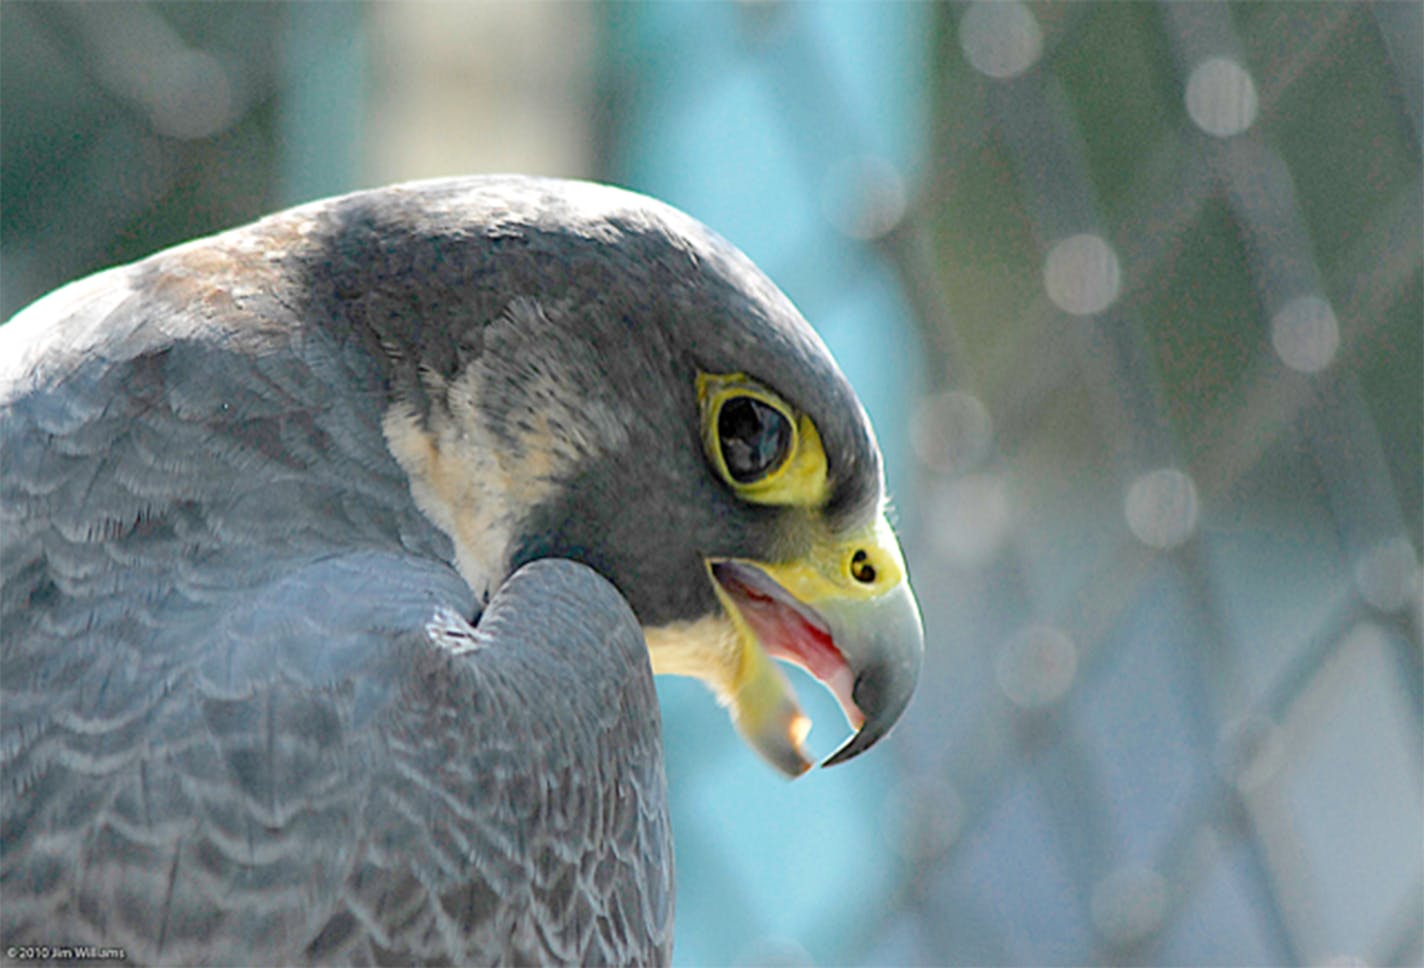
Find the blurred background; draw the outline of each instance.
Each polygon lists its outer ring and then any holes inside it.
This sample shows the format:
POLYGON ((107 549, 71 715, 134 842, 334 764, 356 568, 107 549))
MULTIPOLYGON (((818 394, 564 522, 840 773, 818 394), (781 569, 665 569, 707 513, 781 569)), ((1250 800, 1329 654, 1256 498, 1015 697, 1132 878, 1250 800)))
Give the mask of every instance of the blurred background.
MULTIPOLYGON (((741 246, 786 290, 825 337, 872 413, 887 453, 896 516, 926 616, 928 659, 920 691, 898 731, 871 756, 785 784, 744 749, 709 696, 688 682, 661 682, 679 870, 677 964, 1420 964, 1424 957, 1424 814, 1420 572, 1424 371, 1421 241, 1422 6, 1417 3, 713 3, 678 5, 455 3, 6 3, 0 6, 0 307, 4 317, 65 280, 313 197, 428 175, 508 170, 599 178, 653 194, 689 211, 741 246)), ((823 754, 845 728, 829 698, 798 678, 823 754)))

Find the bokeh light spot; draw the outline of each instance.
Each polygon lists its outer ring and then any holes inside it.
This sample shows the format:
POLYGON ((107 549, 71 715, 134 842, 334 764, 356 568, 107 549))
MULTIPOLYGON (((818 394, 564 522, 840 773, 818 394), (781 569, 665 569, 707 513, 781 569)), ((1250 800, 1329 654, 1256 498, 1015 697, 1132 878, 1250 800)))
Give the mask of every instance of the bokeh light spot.
POLYGON ((1008 79, 1022 74, 1036 63, 1042 53, 1042 32, 1033 14, 1023 3, 1011 0, 1007 2, 978 2, 971 5, 960 21, 958 34, 961 47, 969 63, 982 74, 999 79, 1008 79))
POLYGON ((1004 481, 995 474, 971 474, 942 484, 935 489, 928 515, 931 538, 938 550, 954 563, 963 566, 979 566, 985 564, 998 552, 1008 532, 1012 517, 1010 500, 1004 481))
POLYGON ((1139 540, 1151 547, 1169 550, 1183 543, 1192 535, 1196 527, 1199 513, 1198 497, 1194 483, 1188 475, 1174 468, 1160 468, 1139 476, 1128 488, 1125 505, 1125 515, 1130 529, 1139 540))
POLYGON ((1418 557, 1409 539, 1401 535, 1377 544, 1359 557, 1354 566, 1355 581, 1362 597, 1373 607, 1387 613, 1400 611, 1424 594, 1418 557))
POLYGON ((993 438, 992 420, 983 403, 974 395, 961 391, 949 391, 922 399, 911 419, 911 441, 916 455, 925 466, 939 473, 961 473, 979 466, 987 457, 993 438))
POLYGON ((894 164, 874 155, 846 159, 832 166, 826 173, 822 187, 823 207, 827 218, 838 231, 851 238, 868 241, 883 237, 895 229, 905 217, 908 201, 905 180, 894 164))
POLYGON ((1256 88, 1249 72, 1234 60, 1224 57, 1213 57, 1204 60, 1194 67, 1188 80, 1185 99, 1188 113, 1195 124, 1204 131, 1217 137, 1229 137, 1246 131, 1255 120, 1258 108, 1256 88))
POLYGON ((1272 344, 1281 360, 1290 368, 1305 373, 1315 373, 1326 368, 1332 362, 1341 343, 1337 319, 1329 303, 1317 295, 1308 295, 1293 299, 1275 313, 1271 323, 1272 344))
POLYGON ((154 60, 149 66, 148 104, 150 122, 158 133, 180 140, 195 140, 212 136, 225 130, 237 120, 239 107, 229 72, 218 58, 207 51, 185 48, 154 60))
POLYGON ((1037 709, 1049 706, 1061 699, 1071 688, 1077 672, 1077 649, 1069 637, 1055 627, 1032 625, 1020 631, 1005 643, 995 661, 996 677, 1001 689, 1014 704, 1027 709, 1037 709))
POLYGON ((1112 304, 1120 294, 1121 280, 1120 266, 1116 253, 1106 240, 1097 234, 1083 233, 1060 240, 1051 247, 1045 263, 1044 282, 1048 297, 1062 310, 1074 315, 1091 315, 1102 311, 1112 304))

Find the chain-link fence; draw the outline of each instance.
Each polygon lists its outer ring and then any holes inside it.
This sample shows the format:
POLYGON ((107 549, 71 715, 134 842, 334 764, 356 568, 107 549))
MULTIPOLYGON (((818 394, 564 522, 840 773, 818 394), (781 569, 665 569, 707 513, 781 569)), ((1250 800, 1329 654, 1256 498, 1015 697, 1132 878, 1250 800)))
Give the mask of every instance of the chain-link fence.
MULTIPOLYGON (((930 388, 911 418, 915 500, 900 503, 932 648, 923 689, 899 739, 901 783, 886 805, 904 861, 892 895, 860 904, 877 912, 836 955, 880 963, 1306 963, 1344 956, 1393 965, 1421 959, 1421 673, 1420 669, 1421 355, 1420 7, 1416 5, 988 4, 904 9, 933 50, 920 83, 930 119, 901 156, 878 141, 875 111, 904 112, 890 94, 867 110, 854 64, 821 7, 746 4, 719 69, 660 68, 694 89, 675 111, 634 95, 629 109, 653 144, 723 88, 751 83, 792 143, 792 178, 820 195, 828 228, 866 243, 892 272, 918 326, 930 388)), ((849 298, 854 281, 798 286, 799 261, 769 255, 772 272, 815 309, 849 298)), ((677 179, 633 156, 634 179, 676 193, 677 179)), ((718 42, 711 24, 696 29, 698 58, 718 42)), ((859 322, 893 340, 893 320, 859 322)), ((869 29, 858 38, 873 61, 877 40, 869 29)), ((769 137, 727 125, 727 138, 769 137)))
POLYGON ((949 734, 915 729, 905 759, 938 764, 919 808, 927 822, 916 872, 868 948, 877 959, 1038 962, 1314 963, 1347 955, 1380 965, 1421 959, 1420 450, 1421 338, 1418 6, 1189 4, 1043 7, 1005 4, 944 8, 935 148, 909 219, 882 241, 917 298, 947 381, 922 407, 914 433, 925 472, 927 540, 918 544, 935 588, 972 577, 994 606, 959 600, 936 617, 968 639, 926 684, 934 706, 968 709, 949 734))
MULTIPOLYGON (((1376 964, 1421 963, 1424 916, 1420 580, 1424 308, 1421 304, 1421 6, 1417 4, 741 4, 604 8, 598 149, 605 175, 683 203, 757 256, 826 333, 879 420, 931 647, 921 691, 882 762, 846 767, 861 825, 825 826, 808 812, 810 778, 774 806, 826 837, 822 867, 792 851, 776 862, 812 868, 808 883, 768 900, 728 858, 752 834, 719 818, 723 800, 768 790, 676 752, 710 740, 669 714, 672 782, 702 799, 678 812, 682 961, 809 959, 877 963, 1314 963, 1347 956, 1376 964), (790 930, 765 909, 795 906, 801 893, 831 913, 790 930), (748 948, 748 924, 774 940, 748 948), (894 863, 856 857, 893 848, 894 863)), ((247 5, 69 5, 10 2, 0 9, 4 315, 66 278, 259 213, 308 188, 318 166, 334 191, 354 179, 341 78, 361 56, 362 7, 247 5)))

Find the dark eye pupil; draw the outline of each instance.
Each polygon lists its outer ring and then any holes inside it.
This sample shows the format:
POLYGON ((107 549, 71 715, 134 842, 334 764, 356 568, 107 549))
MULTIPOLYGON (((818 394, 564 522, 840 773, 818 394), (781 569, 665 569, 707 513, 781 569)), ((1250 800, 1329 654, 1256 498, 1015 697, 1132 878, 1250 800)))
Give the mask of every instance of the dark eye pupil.
POLYGON ((718 415, 718 432, 724 462, 731 477, 736 483, 749 483, 765 475, 781 463, 790 444, 791 428, 785 416, 774 408, 752 397, 736 397, 723 404, 718 415))

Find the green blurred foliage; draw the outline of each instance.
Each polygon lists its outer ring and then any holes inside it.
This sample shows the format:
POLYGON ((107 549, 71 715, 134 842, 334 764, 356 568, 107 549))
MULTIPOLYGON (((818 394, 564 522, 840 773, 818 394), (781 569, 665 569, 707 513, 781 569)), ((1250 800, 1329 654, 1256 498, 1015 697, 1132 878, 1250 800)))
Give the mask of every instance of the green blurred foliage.
MULTIPOLYGON (((8 316, 49 289, 101 268, 137 259, 166 246, 247 221, 273 208, 276 201, 278 80, 285 7, 267 3, 77 4, 9 0, 0 6, 0 85, 5 109, 0 114, 0 199, 0 239, 5 260, 0 315, 8 316), (230 83, 234 106, 230 123, 210 136, 186 139, 159 133, 141 103, 105 63, 107 56, 122 61, 127 44, 142 50, 158 22, 157 36, 215 56, 230 83)), ((147 62, 139 69, 157 71, 161 65, 147 62)))

